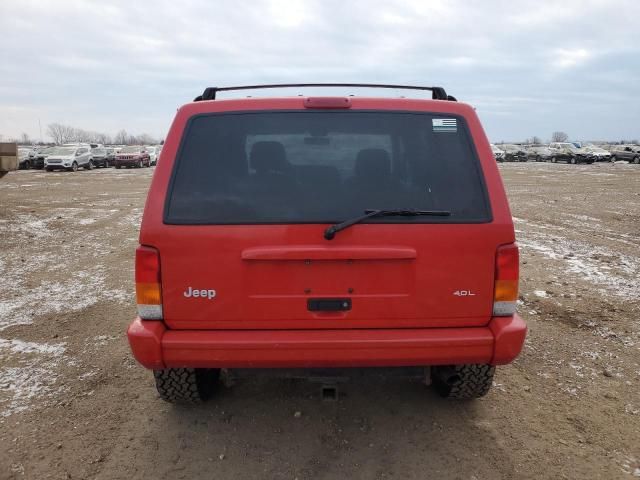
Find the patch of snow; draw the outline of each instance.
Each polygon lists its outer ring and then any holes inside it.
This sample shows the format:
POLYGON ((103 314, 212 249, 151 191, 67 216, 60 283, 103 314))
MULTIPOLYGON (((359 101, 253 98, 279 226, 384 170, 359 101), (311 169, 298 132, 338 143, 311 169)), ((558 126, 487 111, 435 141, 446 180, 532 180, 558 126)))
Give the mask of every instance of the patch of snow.
POLYGON ((95 371, 90 371, 85 373, 84 373, 79 376, 78 377, 79 380, 85 380, 94 376, 99 372, 95 371))
POLYGON ((575 274, 584 281, 601 287, 603 293, 607 292, 629 300, 634 300, 640 296, 640 284, 637 280, 640 276, 640 263, 638 258, 628 256, 603 247, 597 247, 581 241, 562 238, 558 234, 552 235, 540 232, 535 225, 523 236, 519 239, 518 243, 524 250, 529 249, 542 254, 551 259, 563 261, 566 265, 565 269, 568 273, 575 274))
POLYGON ((28 354, 35 353, 40 354, 61 355, 65 350, 64 344, 43 344, 32 342, 27 342, 17 339, 11 339, 9 340, 0 338, 0 350, 8 350, 13 354, 28 354))
POLYGON ((110 341, 112 341, 118 338, 117 336, 113 335, 108 336, 106 335, 101 335, 93 337, 94 343, 94 345, 99 346, 105 346, 110 341))
POLYGON ((35 398, 41 399, 54 396, 61 388, 56 386, 56 371, 65 350, 63 344, 41 344, 13 339, 11 340, 0 339, 0 364, 5 365, 0 368, 0 416, 6 417, 28 409, 35 398))
POLYGON ((625 413, 633 415, 637 415, 640 414, 640 410, 636 408, 631 404, 626 404, 625 407, 625 413))
POLYGON ((72 277, 60 281, 44 280, 38 288, 18 291, 13 297, 0 300, 0 332, 11 325, 30 324, 34 316, 81 310, 102 301, 116 301, 120 303, 125 303, 132 300, 132 293, 121 289, 108 289, 105 285, 106 278, 103 266, 97 266, 90 269, 73 272, 72 277))

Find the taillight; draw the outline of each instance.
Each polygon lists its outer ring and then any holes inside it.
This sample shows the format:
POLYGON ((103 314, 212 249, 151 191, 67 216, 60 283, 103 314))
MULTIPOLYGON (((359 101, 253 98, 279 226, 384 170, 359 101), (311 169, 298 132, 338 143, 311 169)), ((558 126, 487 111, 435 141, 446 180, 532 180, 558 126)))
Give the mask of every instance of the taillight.
POLYGON ((496 263, 493 312, 493 316, 509 316, 515 314, 518 295, 519 257, 518 245, 514 243, 512 244, 500 246, 497 250, 496 257, 496 263))
POLYGON ((156 249, 144 246, 139 246, 136 251, 135 275, 137 307, 139 318, 147 320, 159 320, 163 319, 160 267, 160 262, 159 253, 156 249))

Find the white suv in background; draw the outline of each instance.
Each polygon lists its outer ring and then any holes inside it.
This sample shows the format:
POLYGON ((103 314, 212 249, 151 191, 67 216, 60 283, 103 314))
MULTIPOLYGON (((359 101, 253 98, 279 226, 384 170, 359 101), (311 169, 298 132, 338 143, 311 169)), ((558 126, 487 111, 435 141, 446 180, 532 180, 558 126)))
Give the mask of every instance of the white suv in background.
POLYGON ((61 146, 53 147, 50 153, 46 158, 44 164, 46 171, 52 171, 58 169, 76 171, 81 167, 89 170, 95 168, 92 159, 91 147, 87 144, 66 144, 61 146))
POLYGON ((158 147, 154 146, 145 146, 145 148, 150 157, 150 166, 152 166, 156 165, 159 151, 158 147))

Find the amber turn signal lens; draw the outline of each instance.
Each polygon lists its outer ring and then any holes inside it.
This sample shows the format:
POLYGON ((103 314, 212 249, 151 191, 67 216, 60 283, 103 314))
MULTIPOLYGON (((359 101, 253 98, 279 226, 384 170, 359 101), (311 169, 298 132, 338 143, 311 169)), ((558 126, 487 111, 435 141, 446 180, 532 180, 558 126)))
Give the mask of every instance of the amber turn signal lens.
POLYGON ((516 301, 518 297, 518 282, 513 280, 496 280, 495 283, 494 301, 516 301))
POLYGON ((150 305, 158 305, 162 304, 160 284, 156 283, 136 283, 136 290, 137 304, 150 305))

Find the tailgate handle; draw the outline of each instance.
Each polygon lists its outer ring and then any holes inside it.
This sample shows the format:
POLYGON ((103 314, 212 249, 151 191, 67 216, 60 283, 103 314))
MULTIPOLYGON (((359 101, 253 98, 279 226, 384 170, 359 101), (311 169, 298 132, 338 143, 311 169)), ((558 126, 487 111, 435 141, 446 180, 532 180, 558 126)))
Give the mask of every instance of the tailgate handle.
POLYGON ((307 306, 309 311, 347 311, 351 310, 352 303, 350 298, 317 298, 313 299, 308 299, 307 306))

